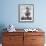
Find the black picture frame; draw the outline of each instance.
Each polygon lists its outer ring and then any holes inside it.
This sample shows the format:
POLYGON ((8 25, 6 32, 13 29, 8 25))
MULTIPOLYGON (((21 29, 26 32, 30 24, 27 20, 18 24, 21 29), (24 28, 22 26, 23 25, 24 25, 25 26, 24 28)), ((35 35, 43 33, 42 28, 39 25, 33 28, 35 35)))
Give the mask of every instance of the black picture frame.
POLYGON ((19 4, 18 7, 18 19, 19 17, 18 21, 21 22, 34 22, 34 4, 19 4))

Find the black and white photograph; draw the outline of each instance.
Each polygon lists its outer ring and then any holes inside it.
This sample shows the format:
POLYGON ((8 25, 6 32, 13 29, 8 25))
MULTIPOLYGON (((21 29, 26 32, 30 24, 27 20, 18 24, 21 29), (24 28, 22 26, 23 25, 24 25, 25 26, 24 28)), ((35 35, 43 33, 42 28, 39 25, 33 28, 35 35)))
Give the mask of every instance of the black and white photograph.
POLYGON ((19 4, 19 22, 32 22, 34 19, 34 5, 32 4, 19 4))

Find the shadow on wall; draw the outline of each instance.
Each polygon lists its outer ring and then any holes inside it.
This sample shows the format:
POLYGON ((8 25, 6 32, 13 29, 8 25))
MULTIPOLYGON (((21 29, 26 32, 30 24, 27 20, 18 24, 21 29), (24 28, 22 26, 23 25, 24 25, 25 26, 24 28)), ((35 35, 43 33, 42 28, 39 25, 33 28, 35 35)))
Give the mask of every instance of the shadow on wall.
POLYGON ((2 43, 2 36, 3 36, 2 32, 6 32, 7 31, 3 29, 6 28, 4 24, 0 24, 0 43, 2 43))

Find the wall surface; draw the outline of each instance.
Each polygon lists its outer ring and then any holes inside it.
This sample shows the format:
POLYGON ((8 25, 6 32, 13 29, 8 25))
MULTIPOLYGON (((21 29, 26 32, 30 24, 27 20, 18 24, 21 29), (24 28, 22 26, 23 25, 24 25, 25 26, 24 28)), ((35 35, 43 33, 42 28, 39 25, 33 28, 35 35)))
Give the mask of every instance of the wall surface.
POLYGON ((46 18, 46 7, 45 3, 46 5, 46 0, 0 0, 0 6, 1 4, 0 9, 1 7, 0 12, 1 12, 0 17, 0 26, 6 26, 10 24, 12 24, 17 28, 28 28, 31 27, 29 28, 34 27, 32 28, 36 27, 39 27, 40 24, 40 27, 46 28, 46 20, 45 22, 46 18), (19 17, 18 12, 18 4, 34 4, 34 22, 27 23, 29 22, 25 23, 26 22, 22 23, 18 22, 18 15, 19 17))

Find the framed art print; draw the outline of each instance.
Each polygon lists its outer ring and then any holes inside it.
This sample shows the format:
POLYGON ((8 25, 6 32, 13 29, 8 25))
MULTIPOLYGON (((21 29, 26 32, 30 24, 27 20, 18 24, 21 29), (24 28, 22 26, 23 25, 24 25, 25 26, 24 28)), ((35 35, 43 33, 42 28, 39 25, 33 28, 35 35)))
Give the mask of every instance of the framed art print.
POLYGON ((19 15, 18 13, 19 17, 19 22, 33 22, 34 20, 34 5, 32 4, 19 4, 18 11, 19 9, 19 15))

